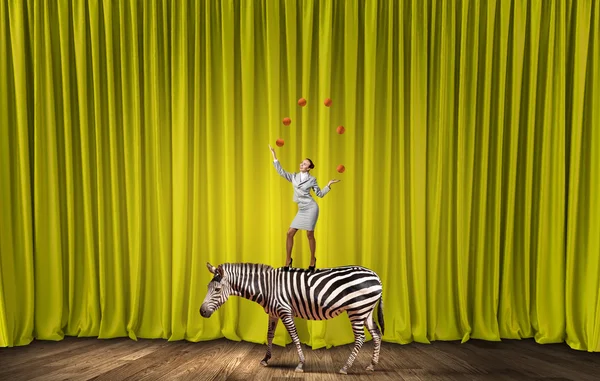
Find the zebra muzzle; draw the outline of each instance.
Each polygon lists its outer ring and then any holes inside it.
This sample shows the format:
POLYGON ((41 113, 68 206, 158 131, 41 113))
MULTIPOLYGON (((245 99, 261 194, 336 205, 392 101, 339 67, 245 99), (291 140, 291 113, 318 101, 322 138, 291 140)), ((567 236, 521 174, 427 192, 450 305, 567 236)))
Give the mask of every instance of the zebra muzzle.
POLYGON ((200 309, 200 315, 205 318, 209 318, 212 314, 212 311, 211 311, 203 304, 200 309))

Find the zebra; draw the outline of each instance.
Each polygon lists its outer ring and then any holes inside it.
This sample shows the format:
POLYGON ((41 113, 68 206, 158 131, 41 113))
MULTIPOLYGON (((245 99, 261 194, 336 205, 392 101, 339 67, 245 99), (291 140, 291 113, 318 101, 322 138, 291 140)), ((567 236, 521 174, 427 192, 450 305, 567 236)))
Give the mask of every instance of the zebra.
POLYGON ((293 318, 297 317, 309 320, 325 320, 333 318, 346 311, 351 322, 355 340, 350 356, 339 372, 345 375, 352 365, 365 340, 364 325, 368 329, 374 341, 372 360, 366 370, 373 371, 378 362, 384 328, 382 286, 379 276, 372 270, 359 266, 345 266, 319 269, 310 271, 296 268, 274 268, 268 265, 252 263, 225 263, 215 267, 207 262, 207 268, 214 276, 208 284, 208 290, 199 312, 202 317, 208 318, 233 295, 245 298, 261 305, 269 316, 266 353, 260 365, 267 366, 271 357, 272 343, 277 324, 281 319, 296 347, 300 363, 295 367, 295 372, 303 372, 305 360, 293 318), (378 301, 378 321, 381 331, 378 327, 374 317, 374 311, 378 301))

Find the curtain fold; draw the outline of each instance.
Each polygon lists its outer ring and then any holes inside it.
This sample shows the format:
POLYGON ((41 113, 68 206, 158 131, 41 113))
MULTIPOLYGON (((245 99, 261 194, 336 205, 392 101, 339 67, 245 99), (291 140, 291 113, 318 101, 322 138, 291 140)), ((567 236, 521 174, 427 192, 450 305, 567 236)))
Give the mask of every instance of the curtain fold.
MULTIPOLYGON (((323 188, 331 178, 341 179, 323 199, 315 198, 321 209, 315 233, 317 267, 357 264, 374 269, 384 284, 385 341, 399 343, 478 339, 491 340, 534 338, 539 343, 565 342, 576 350, 600 351, 600 32, 600 1, 423 1, 345 0, 220 1, 0 0, 0 346, 26 345, 33 340, 60 340, 65 336, 120 337, 199 341, 220 338, 265 343, 268 317, 257 304, 233 296, 210 320, 197 313, 211 278, 205 263, 256 262, 278 267, 284 264, 286 232, 297 210, 288 184, 275 173, 267 145, 273 145, 284 168, 291 172, 307 156, 317 165, 311 172, 323 188)), ((301 341, 317 349, 354 341, 346 315, 324 322, 297 321, 301 341)), ((294 266, 307 268, 310 259, 306 233, 300 230, 294 240, 294 266)), ((285 346, 291 339, 279 324, 274 343, 285 346)))

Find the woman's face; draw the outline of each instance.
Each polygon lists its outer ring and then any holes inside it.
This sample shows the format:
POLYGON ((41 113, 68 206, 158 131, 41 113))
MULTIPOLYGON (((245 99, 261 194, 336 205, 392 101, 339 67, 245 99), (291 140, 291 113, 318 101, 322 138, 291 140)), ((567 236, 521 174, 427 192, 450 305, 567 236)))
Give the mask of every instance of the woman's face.
POLYGON ((310 170, 309 165, 310 167, 310 162, 308 160, 304 160, 300 163, 300 167, 299 167, 301 172, 308 172, 310 170))

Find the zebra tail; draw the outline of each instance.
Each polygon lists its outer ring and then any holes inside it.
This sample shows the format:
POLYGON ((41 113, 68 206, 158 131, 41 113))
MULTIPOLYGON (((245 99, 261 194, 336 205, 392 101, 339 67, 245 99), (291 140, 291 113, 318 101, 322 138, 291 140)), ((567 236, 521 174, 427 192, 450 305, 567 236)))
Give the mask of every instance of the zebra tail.
POLYGON ((377 312, 378 317, 378 321, 381 331, 382 337, 384 333, 384 325, 383 306, 383 298, 381 295, 378 305, 378 314, 377 312))

